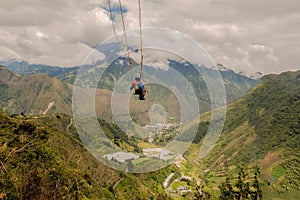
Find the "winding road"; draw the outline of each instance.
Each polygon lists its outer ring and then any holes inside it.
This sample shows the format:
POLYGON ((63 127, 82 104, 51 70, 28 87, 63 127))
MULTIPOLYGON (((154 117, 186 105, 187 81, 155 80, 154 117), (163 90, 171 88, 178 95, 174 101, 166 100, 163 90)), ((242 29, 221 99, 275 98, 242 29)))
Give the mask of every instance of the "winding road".
POLYGON ((70 133, 69 129, 73 122, 73 118, 70 118, 70 122, 66 128, 66 130, 71 136, 71 131, 70 133))
MULTIPOLYGON (((113 189, 114 195, 116 198, 116 190, 115 190, 118 184, 123 180, 124 180, 125 176, 124 174, 123 177, 118 181, 114 184, 113 189)), ((128 171, 128 168, 127 166, 125 173, 129 172, 128 171)))

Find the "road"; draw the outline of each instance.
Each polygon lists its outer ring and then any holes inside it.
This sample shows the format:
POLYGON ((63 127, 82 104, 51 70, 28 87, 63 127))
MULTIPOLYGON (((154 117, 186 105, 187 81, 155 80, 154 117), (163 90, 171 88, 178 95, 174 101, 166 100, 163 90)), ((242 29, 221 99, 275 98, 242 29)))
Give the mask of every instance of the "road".
POLYGON ((73 118, 70 118, 70 122, 66 128, 66 130, 70 135, 71 133, 69 130, 69 129, 73 122, 73 118))

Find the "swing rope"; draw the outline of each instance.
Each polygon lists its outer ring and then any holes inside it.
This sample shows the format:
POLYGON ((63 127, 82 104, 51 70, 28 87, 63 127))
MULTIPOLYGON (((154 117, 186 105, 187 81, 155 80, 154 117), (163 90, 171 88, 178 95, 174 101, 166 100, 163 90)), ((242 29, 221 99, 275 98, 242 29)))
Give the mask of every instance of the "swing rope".
POLYGON ((140 80, 142 80, 143 72, 143 64, 144 60, 143 51, 143 47, 142 32, 142 23, 141 8, 141 2, 142 1, 138 0, 139 17, 139 25, 140 41, 140 80))
POLYGON ((114 35, 117 42, 120 43, 120 42, 117 35, 115 26, 113 20, 114 22, 113 17, 112 11, 111 4, 110 0, 108 0, 109 9, 111 22, 113 29, 114 35))
POLYGON ((131 79, 134 80, 134 78, 132 70, 132 63, 130 57, 128 42, 126 29, 125 22, 124 18, 122 5, 121 0, 119 0, 120 12, 122 20, 123 29, 125 41, 127 54, 128 63, 130 68, 131 75, 131 79))
MULTIPOLYGON (((131 75, 131 79, 134 80, 134 77, 132 69, 132 64, 133 64, 131 60, 130 55, 128 41, 127 34, 124 17, 122 4, 121 0, 118 0, 120 9, 120 13, 122 21, 122 25, 123 29, 125 42, 126 48, 127 58, 130 69, 131 75)), ((139 26, 140 44, 140 49, 139 47, 140 55, 140 80, 142 79, 143 75, 143 70, 144 60, 143 49, 142 30, 142 25, 141 6, 141 0, 138 0, 138 4, 139 22, 139 26)), ((117 42, 120 43, 117 35, 115 26, 113 20, 113 16, 112 11, 111 2, 112 1, 108 0, 108 3, 110 15, 111 20, 114 34, 117 42)))

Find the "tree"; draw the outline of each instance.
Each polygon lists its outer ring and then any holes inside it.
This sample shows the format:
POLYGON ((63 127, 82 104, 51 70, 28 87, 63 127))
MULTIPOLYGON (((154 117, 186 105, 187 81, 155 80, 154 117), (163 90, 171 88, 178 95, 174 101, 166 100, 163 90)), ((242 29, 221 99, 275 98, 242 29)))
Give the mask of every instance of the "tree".
POLYGON ((197 186, 196 188, 196 192, 194 194, 194 199, 197 200, 209 200, 211 195, 207 192, 204 190, 204 186, 202 184, 201 186, 197 186))
POLYGON ((244 200, 258 200, 262 199, 262 191, 260 188, 260 184, 258 179, 258 175, 260 174, 258 167, 255 167, 252 173, 249 173, 248 171, 243 168, 241 168, 237 178, 231 178, 227 177, 225 182, 222 183, 219 187, 221 194, 222 195, 218 198, 220 199, 225 200, 231 199, 244 200), (254 176, 252 175, 254 172, 254 176))

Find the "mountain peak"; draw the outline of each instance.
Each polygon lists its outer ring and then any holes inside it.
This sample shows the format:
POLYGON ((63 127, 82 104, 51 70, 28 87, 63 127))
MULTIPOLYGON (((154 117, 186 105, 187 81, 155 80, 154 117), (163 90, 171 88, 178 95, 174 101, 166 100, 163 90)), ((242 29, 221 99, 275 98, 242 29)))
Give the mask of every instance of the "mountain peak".
POLYGON ((212 69, 222 71, 234 71, 224 66, 223 64, 219 63, 217 64, 215 65, 217 66, 213 66, 212 69))
POLYGON ((20 76, 16 74, 8 69, 3 65, 0 65, 0 83, 8 84, 8 83, 16 81, 18 79, 19 79, 20 76))
POLYGON ((15 73, 11 71, 5 66, 0 64, 0 69, 1 73, 6 73, 13 74, 15 73))
POLYGON ((261 72, 256 72, 256 73, 250 76, 249 78, 253 79, 257 79, 256 80, 261 78, 263 75, 261 72))

